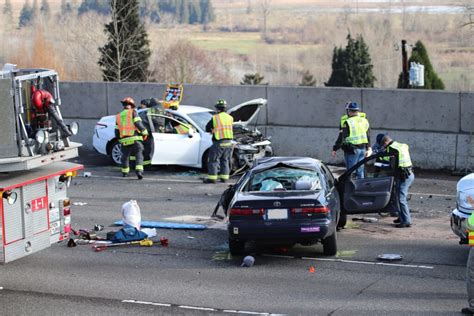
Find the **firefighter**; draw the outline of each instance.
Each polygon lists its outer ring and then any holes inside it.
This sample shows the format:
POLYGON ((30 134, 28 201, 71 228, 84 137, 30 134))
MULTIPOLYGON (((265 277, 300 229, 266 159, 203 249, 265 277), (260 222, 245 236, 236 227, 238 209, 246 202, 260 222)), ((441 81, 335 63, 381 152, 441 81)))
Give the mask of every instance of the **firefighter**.
POLYGON ((204 179, 204 183, 216 183, 219 175, 220 182, 225 182, 229 179, 230 169, 230 162, 232 151, 233 129, 233 117, 225 112, 227 105, 226 101, 220 98, 215 105, 217 112, 207 124, 206 127, 206 131, 212 133, 213 144, 210 148, 208 162, 208 177, 204 179))
POLYGON ((396 158, 397 169, 396 170, 398 199, 400 212, 399 212, 398 217, 394 222, 397 228, 405 228, 410 227, 412 223, 407 198, 409 188, 413 182, 415 177, 413 171, 411 159, 409 151, 409 146, 406 144, 396 142, 387 134, 378 134, 376 138, 381 149, 393 154, 396 158))
MULTIPOLYGON (((143 140, 143 144, 144 148, 143 153, 143 165, 146 166, 151 164, 151 163, 155 148, 154 147, 154 143, 153 132, 160 132, 163 130, 164 122, 164 118, 157 116, 157 114, 164 114, 163 110, 160 103, 154 98, 147 99, 141 100, 141 109, 146 109, 138 113, 148 133, 148 137, 143 140)), ((135 159, 137 158, 131 155, 131 160, 135 159)))
POLYGON ((468 307, 462 308, 461 313, 468 315, 474 315, 474 250, 472 246, 474 246, 474 214, 471 214, 467 220, 468 238, 468 243, 470 247, 468 259, 466 269, 466 279, 468 299, 468 307))
MULTIPOLYGON (((360 116, 360 108, 356 102, 348 102, 346 105, 346 115, 342 116, 340 121, 339 128, 340 128, 338 137, 332 151, 332 156, 335 157, 337 150, 341 148, 344 152, 346 168, 349 169, 360 161, 366 157, 371 155, 372 150, 369 146, 370 142, 369 133, 369 123, 364 114, 360 116)), ((357 180, 364 178, 364 167, 362 164, 355 172, 357 180)))
POLYGON ((135 101, 130 97, 126 97, 121 102, 124 108, 121 112, 116 115, 116 122, 115 135, 121 145, 122 152, 121 163, 122 167, 121 171, 123 177, 127 177, 130 170, 129 165, 129 160, 132 153, 136 157, 135 170, 138 179, 143 179, 143 146, 142 141, 147 139, 148 133, 135 109, 135 101))

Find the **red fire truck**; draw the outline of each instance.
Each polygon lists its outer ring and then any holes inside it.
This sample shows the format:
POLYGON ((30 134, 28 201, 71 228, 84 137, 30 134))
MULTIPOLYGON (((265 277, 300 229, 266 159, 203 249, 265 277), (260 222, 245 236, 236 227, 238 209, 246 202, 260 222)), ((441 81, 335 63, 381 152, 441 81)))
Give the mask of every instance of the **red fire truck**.
POLYGON ((77 123, 66 124, 62 118, 60 110, 61 103, 58 74, 54 70, 40 69, 18 69, 13 67, 0 72, 0 157, 0 192, 1 196, 0 209, 0 263, 6 263, 18 259, 46 248, 52 244, 68 238, 71 231, 71 201, 68 195, 68 189, 72 179, 83 166, 64 161, 78 156, 78 149, 82 144, 72 142, 68 139, 77 133, 78 127, 77 123))

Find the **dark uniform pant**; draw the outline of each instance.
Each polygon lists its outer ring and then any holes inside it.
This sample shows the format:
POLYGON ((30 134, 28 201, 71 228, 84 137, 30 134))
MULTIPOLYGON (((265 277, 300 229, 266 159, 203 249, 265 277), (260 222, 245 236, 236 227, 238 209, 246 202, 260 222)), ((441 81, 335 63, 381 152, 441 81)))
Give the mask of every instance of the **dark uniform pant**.
POLYGON ((231 140, 221 140, 217 141, 214 141, 211 147, 209 152, 208 169, 208 180, 217 180, 219 173, 219 178, 223 180, 228 180, 230 172, 230 162, 232 151, 232 144, 231 140))
POLYGON ((150 165, 153 156, 154 150, 154 140, 151 134, 150 134, 145 141, 143 141, 144 150, 143 151, 143 165, 150 165))
POLYGON ((123 174, 128 174, 130 170, 129 165, 130 156, 133 155, 136 157, 135 166, 135 171, 138 172, 142 172, 143 170, 143 145, 141 141, 135 141, 133 144, 125 146, 123 145, 121 146, 122 152, 121 164, 122 166, 121 170, 123 174))

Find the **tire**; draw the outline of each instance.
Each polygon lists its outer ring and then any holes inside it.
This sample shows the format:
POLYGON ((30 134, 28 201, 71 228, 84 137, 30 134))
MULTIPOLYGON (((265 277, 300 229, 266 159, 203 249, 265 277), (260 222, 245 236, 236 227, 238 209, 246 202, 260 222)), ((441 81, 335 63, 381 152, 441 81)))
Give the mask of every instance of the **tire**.
POLYGON ((340 215, 337 225, 337 228, 344 228, 347 222, 347 214, 343 212, 341 212, 340 215))
POLYGON ((229 239, 229 246, 230 254, 233 256, 239 256, 244 255, 245 251, 245 242, 229 239))
POLYGON ((333 256, 337 254, 337 234, 335 230, 334 233, 326 238, 322 240, 323 247, 323 251, 324 255, 329 256, 333 256))
POLYGON ((121 150, 121 146, 117 140, 113 140, 111 144, 110 143, 110 148, 109 155, 111 159, 114 164, 119 165, 121 164, 121 157, 122 155, 121 150))

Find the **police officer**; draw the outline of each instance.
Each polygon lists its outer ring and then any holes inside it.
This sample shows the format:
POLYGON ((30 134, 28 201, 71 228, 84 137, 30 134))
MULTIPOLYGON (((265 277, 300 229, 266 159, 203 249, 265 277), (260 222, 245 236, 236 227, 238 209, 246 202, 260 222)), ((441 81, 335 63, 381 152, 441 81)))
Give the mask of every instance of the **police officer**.
POLYGON ((378 134, 376 139, 381 149, 393 154, 396 159, 396 163, 397 167, 396 171, 397 183, 397 189, 399 200, 399 217, 394 222, 397 228, 405 228, 410 227, 412 223, 411 218, 410 211, 407 200, 408 191, 415 178, 409 151, 409 146, 406 144, 396 142, 387 134, 378 134))
POLYGON ((116 122, 115 135, 121 145, 122 151, 121 164, 122 166, 121 171, 123 177, 127 177, 130 169, 129 164, 130 155, 133 154, 136 158, 135 171, 138 179, 143 179, 143 147, 142 140, 147 138, 148 133, 135 109, 135 101, 130 97, 126 97, 121 102, 124 108, 121 112, 116 115, 116 122))
MULTIPOLYGON (((339 128, 340 128, 338 137, 332 151, 332 156, 335 157, 337 150, 341 148, 344 152, 346 168, 349 169, 367 156, 371 154, 369 131, 369 123, 365 116, 365 112, 361 114, 359 106, 356 102, 348 102, 346 105, 346 115, 341 117, 339 128)), ((358 179, 364 178, 364 167, 362 164, 355 172, 357 180, 358 179)))
POLYGON ((206 131, 212 133, 213 144, 210 148, 208 162, 208 177, 204 179, 204 183, 216 183, 218 178, 218 173, 221 182, 225 182, 229 179, 230 169, 230 162, 232 150, 233 128, 233 117, 225 112, 227 105, 225 100, 219 99, 215 105, 217 112, 207 124, 206 127, 206 131))
POLYGON ((474 250, 472 246, 474 246, 474 214, 471 214, 467 221, 468 237, 468 241, 470 248, 469 255, 467 263, 466 272, 466 280, 468 297, 468 301, 469 307, 462 308, 461 313, 468 315, 474 315, 474 250))

